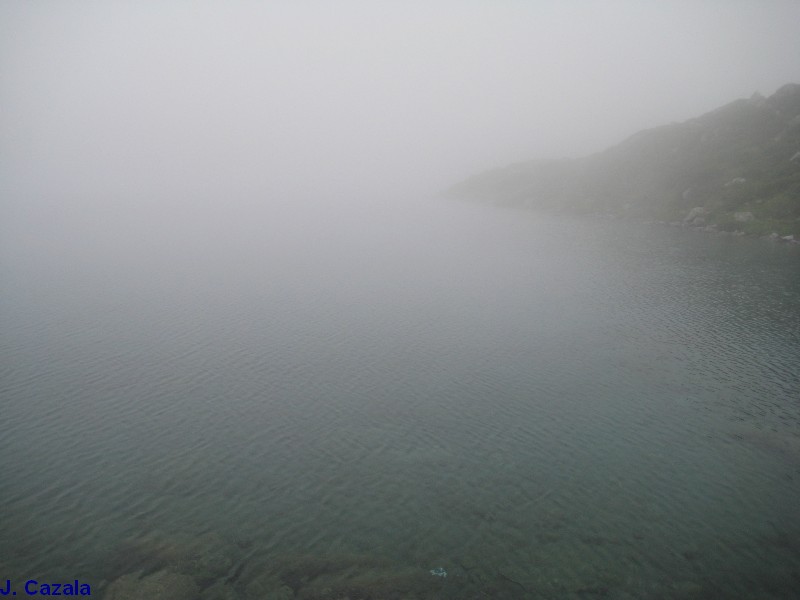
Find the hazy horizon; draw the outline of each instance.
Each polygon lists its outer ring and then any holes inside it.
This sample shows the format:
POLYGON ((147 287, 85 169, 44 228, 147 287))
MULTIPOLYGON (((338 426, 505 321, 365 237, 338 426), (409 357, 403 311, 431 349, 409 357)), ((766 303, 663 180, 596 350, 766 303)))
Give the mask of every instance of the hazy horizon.
POLYGON ((359 2, 184 3, 5 2, 0 9, 0 97, 3 164, 0 168, 6 203, 55 195, 65 198, 112 195, 136 199, 225 194, 263 196, 351 195, 435 191, 476 171, 528 159, 584 155, 601 150, 642 129, 691 118, 756 91, 768 96, 785 83, 800 80, 799 3, 709 2, 654 3, 454 2, 392 4, 359 2))

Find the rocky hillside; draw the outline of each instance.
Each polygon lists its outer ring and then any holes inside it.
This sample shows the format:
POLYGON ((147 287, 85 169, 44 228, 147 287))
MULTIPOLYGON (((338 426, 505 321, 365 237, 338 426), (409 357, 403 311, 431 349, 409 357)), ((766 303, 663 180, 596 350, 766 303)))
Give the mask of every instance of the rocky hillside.
POLYGON ((640 132, 612 148, 584 158, 520 163, 476 175, 452 187, 446 194, 454 197, 478 199, 499 204, 525 206, 554 210, 612 214, 692 223, 722 230, 759 234, 800 235, 800 84, 787 84, 767 99, 757 93, 749 99, 740 99, 697 118, 640 132))

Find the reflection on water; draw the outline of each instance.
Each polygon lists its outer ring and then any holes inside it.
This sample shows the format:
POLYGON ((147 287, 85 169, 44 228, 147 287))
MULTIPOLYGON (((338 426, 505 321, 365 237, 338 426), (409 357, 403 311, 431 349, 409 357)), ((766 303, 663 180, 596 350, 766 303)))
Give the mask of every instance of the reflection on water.
POLYGON ((800 274, 797 248, 654 226, 564 219, 469 206, 434 204, 394 211, 284 211, 270 218, 186 218, 158 231, 132 219, 98 225, 75 219, 54 230, 39 222, 6 244, 3 302, 0 572, 20 583, 31 577, 88 582, 106 598, 238 599, 341 598, 787 598, 800 582, 800 274))

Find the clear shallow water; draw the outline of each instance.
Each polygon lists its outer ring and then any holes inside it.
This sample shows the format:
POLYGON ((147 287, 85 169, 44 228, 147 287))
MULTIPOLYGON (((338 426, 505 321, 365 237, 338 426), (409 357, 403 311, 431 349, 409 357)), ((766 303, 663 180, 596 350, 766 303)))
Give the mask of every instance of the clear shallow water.
POLYGON ((0 468, 0 569, 11 579, 87 580, 108 598, 158 597, 245 598, 790 598, 800 586, 800 255, 797 248, 648 225, 585 221, 433 201, 396 210, 286 208, 182 215, 155 229, 143 214, 30 216, 4 240, 3 270, 0 468), (437 566, 448 570, 447 579, 429 574, 437 566))

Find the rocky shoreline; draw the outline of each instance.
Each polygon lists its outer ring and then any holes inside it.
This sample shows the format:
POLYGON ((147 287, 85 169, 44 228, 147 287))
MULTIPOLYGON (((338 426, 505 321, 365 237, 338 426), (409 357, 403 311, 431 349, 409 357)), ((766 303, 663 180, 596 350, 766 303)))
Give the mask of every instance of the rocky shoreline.
POLYGON ((800 84, 786 84, 767 99, 759 94, 734 101, 693 119, 641 131, 603 151, 583 157, 553 160, 531 160, 478 173, 450 187, 445 193, 450 197, 507 205, 586 214, 613 214, 623 218, 654 219, 736 235, 761 237, 791 244, 800 238, 800 84))
MULTIPOLYGON (((800 244, 800 239, 791 234, 783 236, 774 231, 765 235, 749 233, 741 229, 722 229, 715 223, 707 224, 706 220, 710 212, 705 207, 695 207, 689 211, 682 221, 646 221, 652 223, 680 227, 691 228, 705 232, 725 236, 756 238, 776 242, 790 244, 800 244)), ((736 212, 733 219, 738 223, 746 224, 755 222, 752 212, 736 212)))

